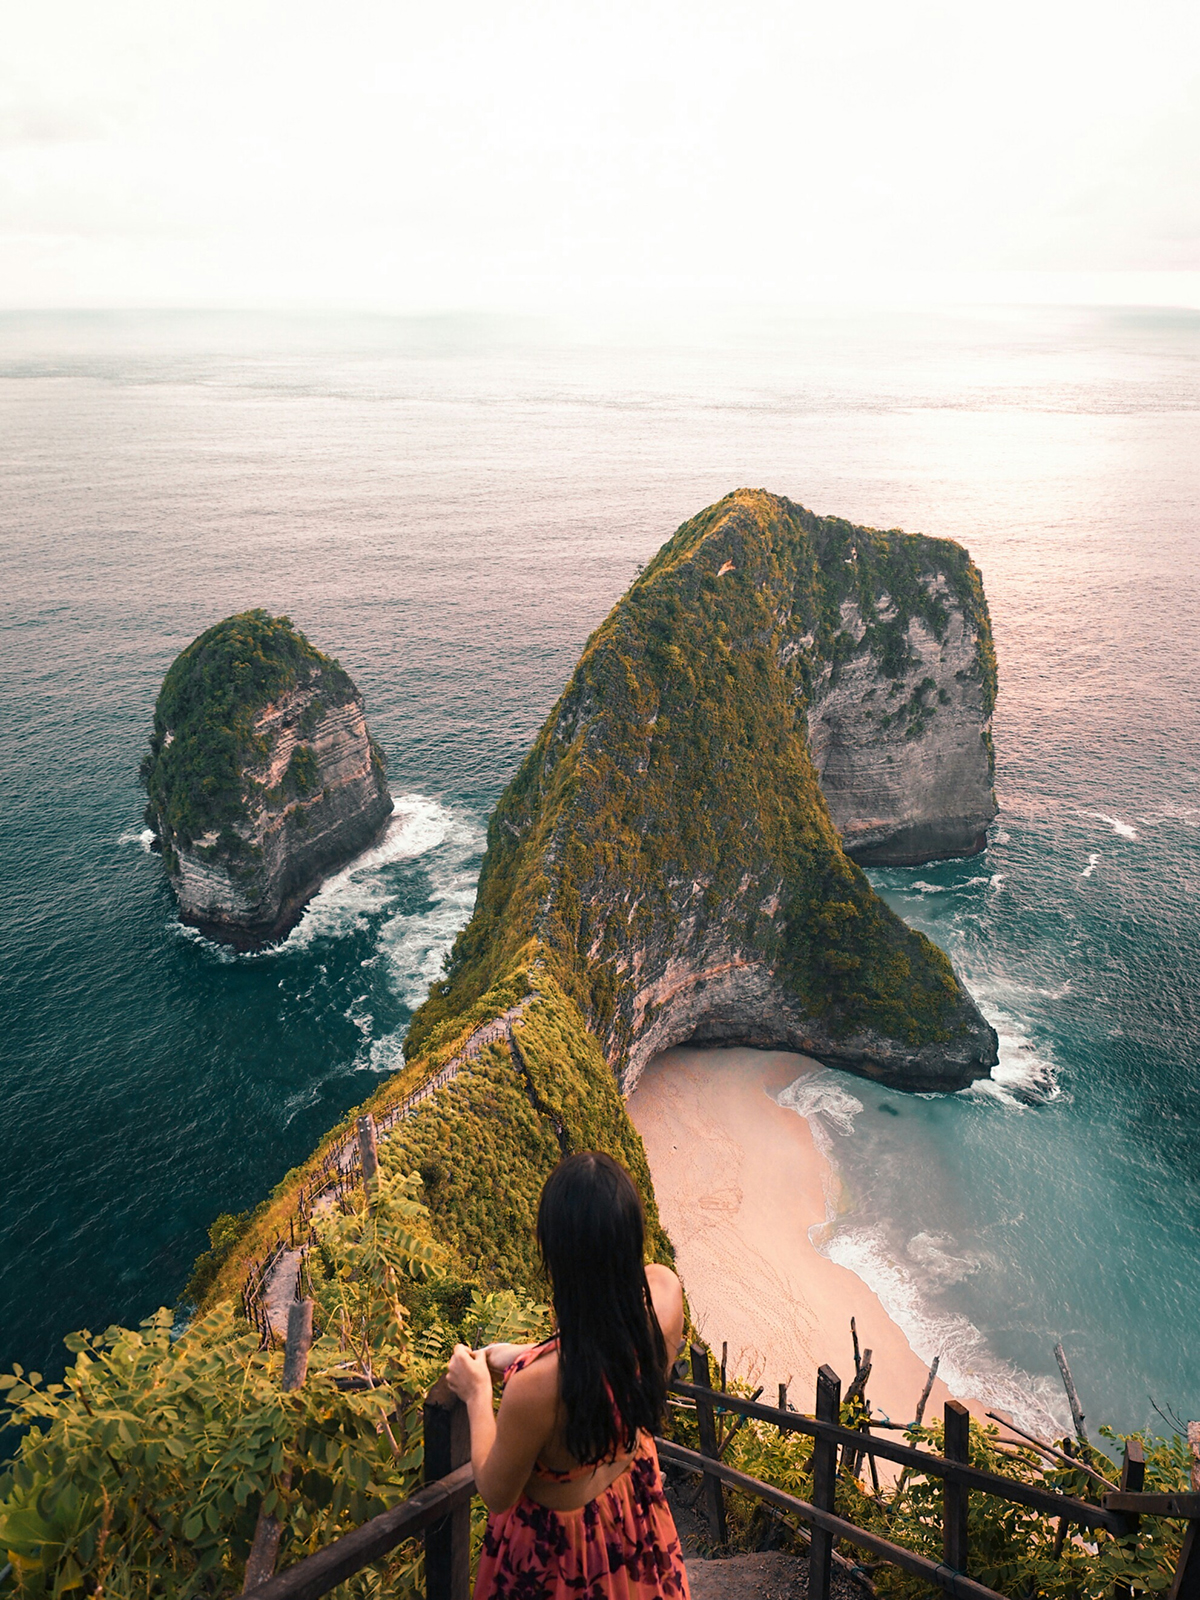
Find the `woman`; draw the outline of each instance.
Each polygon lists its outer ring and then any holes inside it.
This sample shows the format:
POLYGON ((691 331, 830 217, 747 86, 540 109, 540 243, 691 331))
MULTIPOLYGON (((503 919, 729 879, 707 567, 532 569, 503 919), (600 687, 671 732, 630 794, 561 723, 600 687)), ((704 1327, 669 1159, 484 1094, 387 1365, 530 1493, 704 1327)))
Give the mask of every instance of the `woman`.
POLYGON ((644 1264, 644 1216, 636 1188, 625 1169, 603 1153, 582 1153, 563 1160, 545 1184, 537 1217, 537 1241, 552 1287, 557 1334, 534 1348, 496 1344, 476 1353, 457 1345, 447 1370, 450 1386, 468 1405, 475 1484, 490 1511, 474 1600, 688 1600, 689 1592, 678 1536, 665 1498, 652 1434, 662 1423, 669 1363, 683 1342, 683 1297, 678 1279, 667 1267, 644 1264), (504 1374, 504 1392, 498 1414, 492 1411, 492 1372, 504 1374))

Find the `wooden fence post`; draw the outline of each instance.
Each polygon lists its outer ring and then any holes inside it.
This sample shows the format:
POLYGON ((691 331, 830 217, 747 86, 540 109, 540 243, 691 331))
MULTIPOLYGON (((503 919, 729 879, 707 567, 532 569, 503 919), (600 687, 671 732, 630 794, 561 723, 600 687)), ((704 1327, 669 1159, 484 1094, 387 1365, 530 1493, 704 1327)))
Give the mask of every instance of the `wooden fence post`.
POLYGON ((313 1337, 313 1317, 314 1301, 310 1298, 295 1300, 289 1308, 287 1342, 281 1384, 282 1389, 289 1392, 301 1389, 306 1382, 308 1361, 313 1337))
MULTIPOLYGON (((725 1510, 722 1484, 716 1476, 705 1474, 703 1486, 710 1528, 717 1544, 723 1546, 727 1540, 725 1510)), ((700 1452, 711 1459, 719 1457, 713 1401, 696 1396, 696 1406, 700 1452)), ((708 1352, 697 1344, 692 1344, 690 1353, 693 1384, 705 1389, 711 1389, 710 1369, 708 1352)))
MULTIPOLYGON (((1145 1470, 1143 1447, 1137 1439, 1126 1440, 1119 1487, 1122 1492, 1139 1493, 1144 1490, 1145 1470)), ((1133 1588, 1129 1585, 1117 1583, 1114 1587, 1114 1600, 1133 1600, 1133 1588)), ((1136 1515, 1130 1515, 1128 1519, 1130 1535, 1135 1536, 1141 1519, 1136 1515)))
MULTIPOLYGON (((947 1478, 943 1483, 944 1500, 943 1523, 943 1560, 945 1565, 966 1575, 968 1568, 968 1492, 966 1487, 947 1478)), ((969 1413, 966 1407, 954 1400, 947 1400, 944 1407, 944 1432, 943 1455, 949 1461, 969 1464, 969 1413)))
MULTIPOLYGON (((1168 1600, 1200 1600, 1200 1519, 1193 1518, 1188 1521, 1181 1551, 1168 1600)), ((1188 1421, 1187 1438, 1192 1457, 1191 1481, 1192 1489, 1200 1492, 1200 1422, 1188 1421)))
POLYGON ((370 1196, 371 1185, 378 1171, 378 1149, 376 1124, 373 1116, 368 1113, 357 1118, 357 1132, 364 1191, 370 1196))
MULTIPOLYGON (((428 1528, 424 1537, 426 1583, 426 1600, 470 1600, 470 1506, 469 1502, 428 1528)), ((470 1460, 470 1432, 466 1406, 454 1395, 443 1376, 428 1393, 423 1410, 424 1450, 424 1482, 436 1482, 470 1460)))
MULTIPOLYGON (((819 1436, 814 1439, 812 1454, 812 1504, 822 1510, 833 1512, 835 1508, 836 1479, 838 1452, 837 1443, 819 1436)), ((829 1532, 813 1527, 810 1537, 808 1600, 829 1600, 833 1547, 833 1537, 829 1532)), ((818 1421, 837 1423, 840 1419, 841 1381, 829 1366, 823 1364, 817 1375, 815 1414, 818 1421)))
MULTIPOLYGON (((289 1309, 287 1338, 281 1386, 284 1391, 296 1391, 304 1386, 313 1334, 312 1325, 313 1300, 294 1301, 289 1309)), ((243 1594, 266 1582, 274 1572, 283 1529, 283 1519, 271 1514, 264 1515, 260 1508, 244 1575, 243 1594)), ((286 1494, 290 1488, 292 1471, 289 1467, 281 1476, 278 1487, 281 1494, 286 1494)))

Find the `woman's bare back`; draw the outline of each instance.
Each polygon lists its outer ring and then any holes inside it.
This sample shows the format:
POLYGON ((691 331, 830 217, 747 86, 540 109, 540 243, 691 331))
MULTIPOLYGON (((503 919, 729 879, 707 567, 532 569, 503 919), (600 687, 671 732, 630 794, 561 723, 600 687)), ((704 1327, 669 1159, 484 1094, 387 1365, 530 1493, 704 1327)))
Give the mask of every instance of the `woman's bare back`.
MULTIPOLYGON (((599 1496, 628 1469, 635 1455, 626 1451, 610 1461, 583 1467, 571 1457, 565 1445, 566 1411, 560 1395, 558 1344, 553 1340, 518 1357, 507 1380, 499 1420, 502 1435, 505 1406, 520 1414, 519 1438, 528 1446, 537 1438, 534 1462, 523 1492, 536 1502, 556 1511, 574 1510, 599 1496)), ((652 1300, 671 1363, 681 1347, 684 1320, 682 1290, 677 1276, 669 1269, 653 1263, 645 1269, 652 1300)))

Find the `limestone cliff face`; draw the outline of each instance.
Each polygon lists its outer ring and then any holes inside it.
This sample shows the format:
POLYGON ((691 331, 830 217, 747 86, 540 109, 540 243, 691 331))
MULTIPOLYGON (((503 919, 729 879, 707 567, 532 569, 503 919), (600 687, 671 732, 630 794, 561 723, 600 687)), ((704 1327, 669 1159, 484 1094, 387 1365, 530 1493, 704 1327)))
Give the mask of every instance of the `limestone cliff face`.
POLYGON ((991 651, 986 613, 966 606, 935 561, 918 579, 926 593, 925 615, 909 615, 896 634, 895 674, 884 672, 871 643, 872 627, 897 623, 898 607, 885 587, 875 587, 868 621, 859 597, 846 597, 839 607, 842 648, 822 665, 811 690, 807 722, 809 748, 829 810, 847 853, 862 864, 914 865, 938 858, 976 854, 986 846, 986 828, 996 814, 990 733, 994 678, 979 670, 981 652, 991 651), (940 629, 927 619, 941 615, 940 629))
POLYGON ((574 1003, 627 1093, 652 1054, 684 1040, 789 1048, 902 1088, 955 1089, 987 1074, 997 1058, 996 1040, 941 951, 890 913, 842 847, 839 826, 853 847, 916 855, 978 837, 991 811, 988 721, 996 678, 982 585, 965 551, 949 542, 855 528, 760 491, 738 491, 680 528, 589 642, 574 675, 492 818, 475 914, 408 1035, 410 1060, 451 1032, 478 996, 520 964, 545 965, 574 1003), (827 806, 818 771, 838 798, 827 806))
POLYGON ((314 648, 284 620, 253 612, 228 619, 187 647, 168 673, 157 706, 150 754, 143 770, 151 798, 147 811, 179 902, 181 919, 215 938, 246 949, 278 938, 295 924, 320 882, 376 840, 393 810, 381 753, 369 736, 361 696, 339 665, 314 648))

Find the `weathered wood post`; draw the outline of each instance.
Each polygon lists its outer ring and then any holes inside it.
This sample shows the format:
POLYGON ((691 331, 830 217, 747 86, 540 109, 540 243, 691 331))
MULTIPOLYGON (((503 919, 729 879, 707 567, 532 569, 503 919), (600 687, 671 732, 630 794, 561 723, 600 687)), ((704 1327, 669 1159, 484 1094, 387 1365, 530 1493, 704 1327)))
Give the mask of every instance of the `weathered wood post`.
MULTIPOLYGON (((873 1351, 869 1348, 862 1352, 858 1352, 856 1340, 856 1374, 844 1398, 847 1403, 856 1399, 866 1404, 865 1390, 871 1374, 873 1351)), ((845 1445, 842 1452, 842 1463, 852 1477, 856 1478, 860 1475, 864 1453, 845 1445)))
MULTIPOLYGON (((1193 1518, 1188 1521, 1179 1559, 1167 1600, 1200 1600, 1200 1519, 1193 1518)), ((1192 1489, 1200 1493, 1200 1422, 1188 1421, 1187 1438, 1192 1457, 1190 1477, 1192 1489)))
MULTIPOLYGON (((1138 1493, 1143 1492, 1145 1476, 1144 1452, 1141 1443, 1134 1438, 1126 1441, 1119 1485, 1121 1492, 1138 1493)), ((1133 1588, 1129 1585, 1117 1583, 1114 1587, 1114 1600, 1133 1600, 1133 1588)), ((1141 1517, 1129 1514, 1128 1519, 1129 1535, 1135 1538, 1141 1517)))
POLYGON ((1061 1340, 1054 1346, 1054 1354, 1060 1370, 1068 1400, 1077 1437, 1086 1446, 1089 1442, 1084 1426, 1085 1418, 1061 1340))
POLYGON ((378 1171, 378 1145, 376 1124, 373 1116, 369 1113, 357 1118, 357 1135, 364 1190, 368 1197, 372 1197, 372 1186, 378 1171))
MULTIPOLYGON (((719 1479, 714 1475, 705 1474, 703 1488, 710 1528, 717 1544, 724 1545, 727 1537, 723 1488, 719 1479)), ((719 1455, 717 1441, 714 1409, 711 1399, 696 1396, 696 1405, 700 1450, 703 1455, 716 1459, 719 1455)), ((693 1384, 711 1391, 710 1366, 708 1352, 697 1344, 692 1344, 690 1353, 693 1384)))
POLYGON ((925 1384, 918 1401, 914 1417, 914 1425, 918 1427, 922 1425, 925 1407, 930 1396, 940 1363, 940 1355, 935 1355, 931 1363, 925 1384))
MULTIPOLYGON (((812 1453, 813 1505, 822 1510, 834 1512, 838 1450, 836 1442, 818 1436, 814 1441, 812 1453)), ((833 1547, 833 1537, 829 1532, 813 1527, 810 1539, 808 1600, 829 1600, 833 1547)), ((841 1387, 840 1378, 825 1364, 819 1369, 816 1388, 815 1415, 818 1421, 837 1423, 840 1419, 841 1387)))
MULTIPOLYGON (((294 1391, 304 1387, 313 1335, 312 1324, 313 1300, 307 1299, 294 1302, 289 1308, 287 1337, 281 1387, 285 1391, 294 1391)), ((266 1582, 273 1575, 283 1529, 282 1518, 263 1513, 260 1509, 244 1574, 243 1594, 266 1582)), ((291 1469, 287 1468, 279 1479, 280 1494, 286 1494, 291 1485, 291 1469)))
POLYGON ((780 1382, 778 1386, 778 1409, 785 1412, 788 1408, 788 1385, 784 1382, 780 1382))
MULTIPOLYGON (((470 1506, 469 1501, 429 1528, 424 1535, 426 1582, 426 1600, 470 1600, 470 1506)), ((443 1375, 429 1392, 423 1407, 424 1452, 424 1480, 428 1484, 443 1478, 470 1460, 470 1432, 466 1406, 453 1393, 443 1375)))
MULTIPOLYGON (((943 1480, 944 1501, 943 1522, 943 1560, 945 1565, 966 1575, 968 1567, 968 1492, 965 1486, 947 1478, 943 1480)), ((966 1407, 954 1400, 947 1400, 944 1407, 944 1434, 943 1455, 948 1461, 969 1464, 969 1413, 966 1407)))

